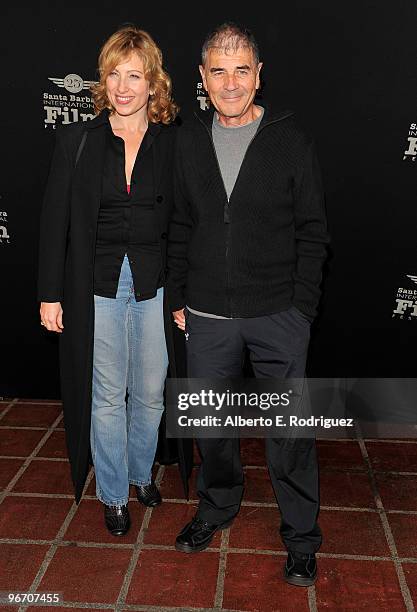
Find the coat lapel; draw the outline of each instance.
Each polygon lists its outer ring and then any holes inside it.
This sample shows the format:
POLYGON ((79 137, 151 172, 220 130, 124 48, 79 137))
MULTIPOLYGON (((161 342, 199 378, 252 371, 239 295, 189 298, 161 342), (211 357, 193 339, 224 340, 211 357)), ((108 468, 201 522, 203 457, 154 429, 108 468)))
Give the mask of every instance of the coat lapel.
POLYGON ((85 217, 88 224, 95 232, 100 204, 102 189, 102 178, 105 152, 106 130, 108 112, 103 111, 100 115, 86 125, 87 135, 84 147, 76 168, 74 178, 74 187, 80 195, 80 200, 85 208, 85 217))
POLYGON ((87 189, 89 197, 91 220, 95 226, 97 222, 102 192, 102 182, 106 140, 106 128, 104 124, 94 129, 90 130, 87 138, 85 162, 84 167, 88 175, 87 189))
POLYGON ((153 123, 149 123, 148 129, 152 138, 152 154, 153 158, 154 178, 154 184, 155 194, 158 193, 162 175, 162 166, 164 165, 164 161, 163 156, 166 151, 161 151, 161 133, 162 127, 158 124, 153 123))

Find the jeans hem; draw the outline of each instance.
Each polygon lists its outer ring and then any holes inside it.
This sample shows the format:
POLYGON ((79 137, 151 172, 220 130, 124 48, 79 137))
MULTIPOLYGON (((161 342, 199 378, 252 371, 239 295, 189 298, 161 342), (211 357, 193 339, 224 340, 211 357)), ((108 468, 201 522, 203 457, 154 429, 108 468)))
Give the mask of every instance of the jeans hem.
POLYGON ((147 482, 140 481, 134 480, 130 480, 129 478, 129 484, 131 484, 135 486, 146 486, 150 484, 151 484, 152 480, 150 480, 147 482))
POLYGON ((118 506, 127 505, 129 500, 128 498, 121 499, 114 501, 108 502, 110 501, 105 501, 102 497, 96 494, 97 498, 99 501, 107 506, 118 506))

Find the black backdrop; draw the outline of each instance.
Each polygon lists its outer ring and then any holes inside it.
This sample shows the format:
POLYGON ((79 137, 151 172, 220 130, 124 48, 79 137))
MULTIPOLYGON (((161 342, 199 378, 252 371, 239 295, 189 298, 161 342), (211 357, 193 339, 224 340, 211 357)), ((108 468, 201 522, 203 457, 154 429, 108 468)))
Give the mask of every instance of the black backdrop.
MULTIPOLYGON (((315 136, 322 165, 333 251, 325 272, 324 292, 319 319, 314 324, 309 365, 310 376, 393 377, 415 376, 414 342, 417 317, 417 286, 411 276, 417 276, 416 245, 416 203, 417 105, 416 35, 417 5, 414 0, 346 2, 295 0, 266 9, 266 4, 253 5, 250 14, 241 4, 228 2, 224 11, 217 4, 195 3, 183 6, 149 4, 145 9, 140 3, 129 0, 118 3, 69 3, 41 2, 38 6, 9 8, 2 16, 3 31, 0 40, 3 61, 1 130, 3 146, 0 202, 1 346, 0 395, 43 398, 59 396, 56 338, 50 337, 39 325, 36 285, 39 211, 55 134, 45 109, 45 95, 70 95, 69 91, 52 80, 75 74, 85 80, 95 80, 98 50, 106 38, 123 23, 132 22, 149 31, 163 50, 165 64, 173 79, 175 96, 185 115, 197 107, 199 51, 207 30, 227 19, 242 21, 255 32, 261 49, 265 102, 295 110, 301 121, 315 136)), ((86 88, 76 96, 89 96, 86 88)), ((71 87, 77 79, 65 81, 71 87)))

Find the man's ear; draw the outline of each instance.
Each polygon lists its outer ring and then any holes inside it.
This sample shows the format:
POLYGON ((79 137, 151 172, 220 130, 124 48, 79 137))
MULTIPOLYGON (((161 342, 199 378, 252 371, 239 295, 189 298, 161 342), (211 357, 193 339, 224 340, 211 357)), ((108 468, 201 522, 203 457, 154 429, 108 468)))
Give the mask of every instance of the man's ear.
POLYGON ((259 62, 257 67, 256 80, 256 89, 259 89, 260 87, 260 74, 263 64, 263 62, 259 62))

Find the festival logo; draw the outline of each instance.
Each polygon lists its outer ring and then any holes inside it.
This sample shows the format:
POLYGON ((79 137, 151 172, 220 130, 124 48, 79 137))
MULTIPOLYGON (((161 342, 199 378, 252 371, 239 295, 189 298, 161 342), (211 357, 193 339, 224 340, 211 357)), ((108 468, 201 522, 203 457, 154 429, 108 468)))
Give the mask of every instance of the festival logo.
POLYGON ((3 211, 0 211, 0 246, 3 245, 10 244, 10 236, 8 230, 8 217, 7 212, 3 211))
POLYGON ((413 275, 404 275, 409 279, 407 283, 410 287, 398 287, 396 294, 395 307, 392 313, 392 318, 397 318, 407 320, 417 320, 417 276, 413 275))
POLYGON ((208 110, 210 107, 210 100, 208 94, 204 88, 203 83, 199 82, 198 81, 196 90, 197 92, 196 97, 199 104, 200 109, 203 110, 208 110))
POLYGON ((414 162, 417 156, 417 123, 411 123, 408 132, 407 144, 407 148, 403 154, 403 160, 410 160, 414 162))
POLYGON ((88 91, 96 81, 84 80, 78 74, 70 73, 63 78, 57 77, 47 77, 51 83, 48 91, 43 91, 44 127, 55 129, 57 124, 67 124, 79 121, 87 121, 93 119, 95 116, 91 94, 88 95, 84 94, 84 89, 88 91))

